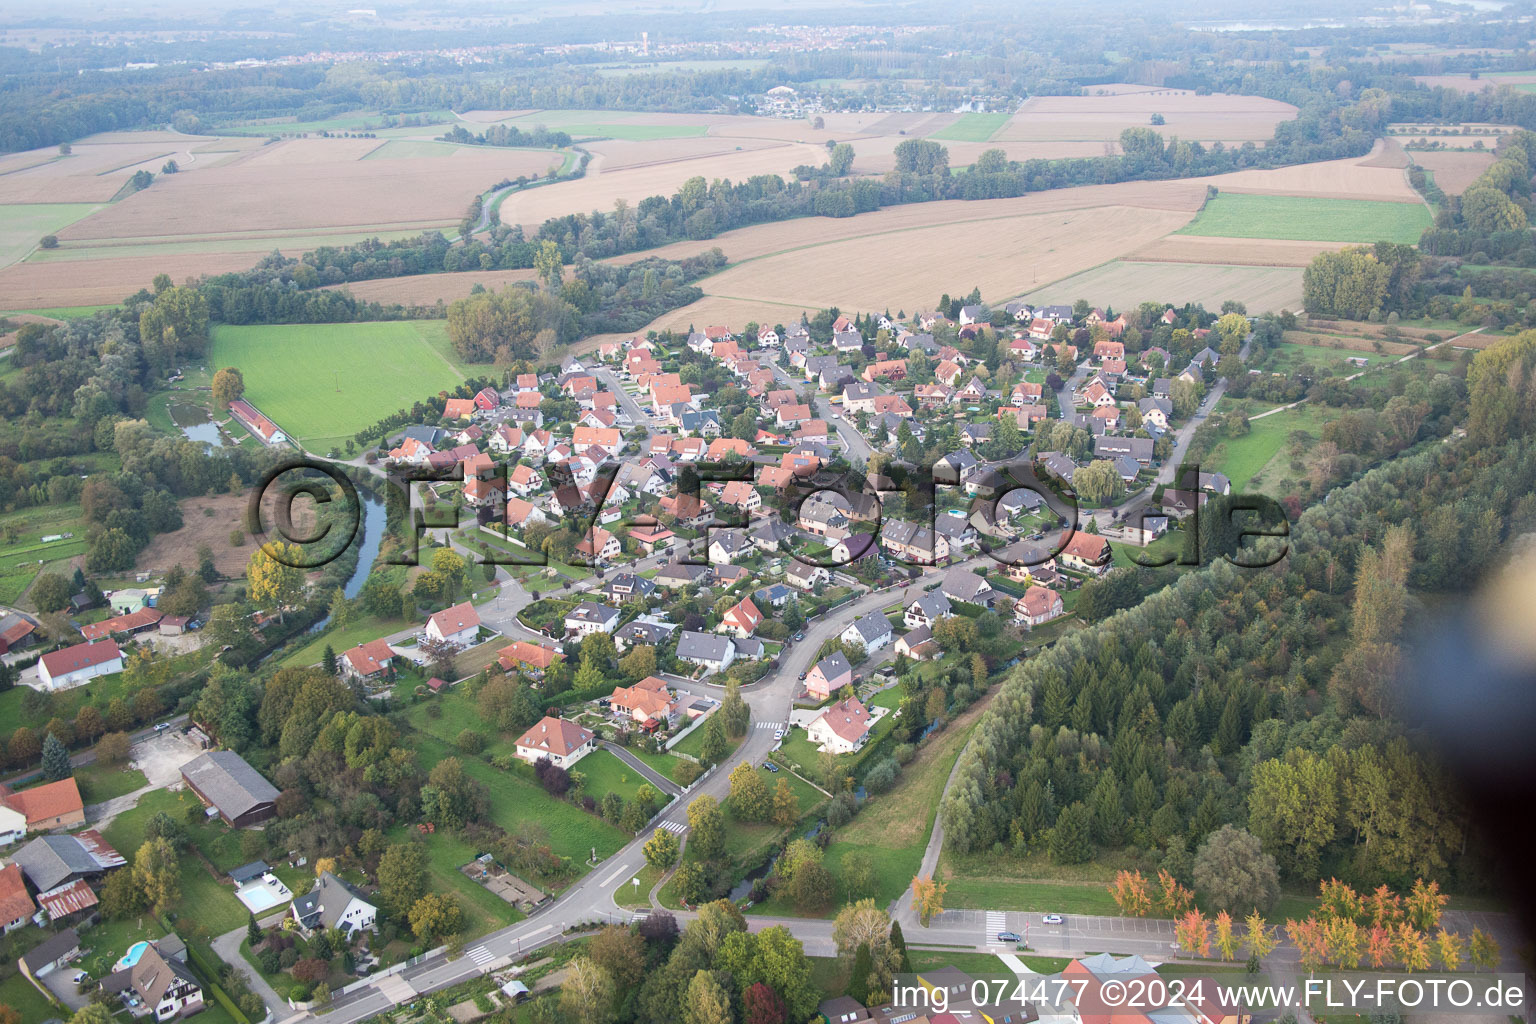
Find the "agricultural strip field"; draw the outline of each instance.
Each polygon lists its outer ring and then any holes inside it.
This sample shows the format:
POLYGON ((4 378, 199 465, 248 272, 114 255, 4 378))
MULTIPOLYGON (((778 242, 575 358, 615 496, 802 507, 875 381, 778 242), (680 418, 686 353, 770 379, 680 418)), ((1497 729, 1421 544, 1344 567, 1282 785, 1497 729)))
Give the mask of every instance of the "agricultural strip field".
MULTIPOLYGON (((782 303, 862 309, 897 308, 938 285, 955 290, 968 286, 980 287, 984 294, 1002 297, 1016 294, 1034 278, 1080 272, 1110 256, 1142 246, 1178 228, 1189 219, 1186 212, 1107 206, 1061 213, 993 219, 997 242, 984 248, 975 246, 970 234, 945 224, 814 245, 734 266, 702 282, 706 294, 782 303), (934 266, 945 268, 944 280, 934 281, 934 266)), ((688 307, 668 319, 682 322, 688 307)))
POLYGON ((1189 90, 1157 89, 1090 96, 1035 96, 1026 101, 1012 119, 995 133, 994 140, 1088 140, 1117 141, 1125 127, 1149 126, 1153 114, 1162 114, 1165 124, 1156 128, 1160 133, 1189 140, 1239 142, 1271 139, 1276 124, 1296 117, 1295 106, 1258 97, 1217 94, 1200 96, 1189 90))
MULTIPOLYGON (((42 237, 56 232, 100 209, 100 204, 74 203, 24 204, 0 206, 0 266, 6 266, 22 259, 39 244, 42 237)), ((10 304, 7 297, 0 296, 0 304, 10 304)))
POLYGON ((1495 159, 1491 152, 1426 152, 1411 153, 1414 163, 1433 174, 1435 183, 1448 195, 1459 195, 1479 177, 1495 159))
POLYGON ((1403 170, 1408 160, 1399 148, 1379 143, 1367 157, 1316 162, 1269 169, 1255 169, 1232 172, 1200 179, 1218 188, 1223 195, 1230 193, 1250 193, 1344 199, 1394 201, 1419 205, 1423 201, 1412 189, 1403 170))
POLYGON ((990 140, 1010 119, 1011 115, 1004 113, 965 113, 952 124, 929 135, 928 138, 941 141, 982 142, 990 140))
POLYGON ((1123 258, 1029 292, 1023 297, 1035 304, 1071 303, 1080 298, 1121 308, 1176 295, 1180 301, 1203 303, 1209 309, 1216 309, 1227 299, 1241 300, 1252 313, 1302 308, 1301 269, 1289 267, 1237 266, 1172 262, 1136 262, 1123 258))
POLYGON ((466 376, 448 341, 445 321, 405 321, 331 325, 219 326, 214 330, 209 365, 238 367, 244 375, 247 399, 305 446, 326 451, 387 414, 461 382, 466 376))
POLYGON ((1382 240, 1413 245, 1432 221, 1428 209, 1421 204, 1284 196, 1223 193, 1209 201, 1194 221, 1175 233, 1183 235, 1369 243, 1382 240))

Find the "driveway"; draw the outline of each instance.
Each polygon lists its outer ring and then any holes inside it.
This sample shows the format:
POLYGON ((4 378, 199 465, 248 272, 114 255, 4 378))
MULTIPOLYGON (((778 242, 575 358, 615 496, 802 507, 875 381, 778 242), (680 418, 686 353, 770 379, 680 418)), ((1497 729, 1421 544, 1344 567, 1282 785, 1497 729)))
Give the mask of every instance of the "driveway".
POLYGON ((181 785, 180 768, 203 752, 200 746, 189 736, 184 736, 178 728, 170 728, 157 733, 149 733, 131 747, 129 766, 143 771, 148 784, 132 792, 85 808, 86 817, 95 828, 102 828, 118 814, 133 808, 141 797, 150 792, 181 785))

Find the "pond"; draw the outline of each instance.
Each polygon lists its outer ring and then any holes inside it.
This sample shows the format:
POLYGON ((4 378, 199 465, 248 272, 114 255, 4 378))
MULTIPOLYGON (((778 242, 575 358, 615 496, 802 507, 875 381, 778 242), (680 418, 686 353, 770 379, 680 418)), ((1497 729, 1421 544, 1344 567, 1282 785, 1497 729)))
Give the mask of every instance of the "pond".
POLYGON ((172 421, 189 439, 206 443, 212 446, 218 446, 225 443, 219 428, 212 420, 207 410, 199 406, 182 403, 175 403, 168 406, 168 413, 172 421))

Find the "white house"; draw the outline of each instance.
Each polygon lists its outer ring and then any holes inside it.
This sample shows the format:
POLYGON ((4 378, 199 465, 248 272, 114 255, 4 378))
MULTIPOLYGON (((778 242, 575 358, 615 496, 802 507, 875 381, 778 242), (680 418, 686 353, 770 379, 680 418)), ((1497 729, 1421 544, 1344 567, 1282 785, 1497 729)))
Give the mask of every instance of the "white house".
POLYGON ((729 638, 713 634, 684 630, 679 635, 676 658, 716 672, 722 672, 735 660, 737 649, 729 638))
POLYGON ((809 740, 818 746, 821 751, 836 754, 850 753, 859 749, 869 734, 872 720, 868 709, 855 698, 848 698, 832 705, 807 728, 809 740))
POLYGON ((61 690, 80 685, 98 677, 123 671, 124 666, 120 649, 112 639, 105 639, 94 642, 79 644, 43 655, 37 665, 38 677, 46 690, 61 690))
POLYGON ((195 975, 184 961, 186 947, 176 940, 179 951, 165 956, 159 947, 175 937, 168 936, 155 943, 145 944, 131 964, 122 965, 101 982, 105 991, 119 993, 126 1002, 130 999, 148 1009, 155 1021, 167 1021, 201 1012, 204 1006, 203 991, 195 975))
POLYGON ((444 641, 457 646, 465 646, 471 643, 477 636, 481 621, 472 603, 465 601, 431 615, 425 629, 426 635, 432 639, 444 641))
POLYGON ((1038 586, 1030 586, 1016 603, 1014 614, 1019 623, 1027 628, 1043 624, 1061 616, 1064 612, 1064 605, 1061 595, 1050 589, 1038 586))
POLYGON ((619 610, 594 601, 583 601, 569 611, 564 618, 564 627, 567 633, 582 637, 597 632, 611 633, 618 625, 620 614, 619 610))
POLYGON ((593 732, 575 723, 563 719, 546 716, 524 733, 516 742, 516 756, 532 764, 546 758, 559 767, 568 769, 595 748, 595 737, 593 732))
POLYGON ((320 928, 341 928, 350 935, 355 932, 373 930, 378 911, 358 889, 328 871, 323 871, 311 891, 294 899, 291 908, 292 916, 306 936, 320 928))
POLYGON ((876 611, 868 613, 858 618, 839 635, 844 642, 862 644, 866 651, 871 653, 892 642, 894 638, 892 629, 885 616, 876 611))

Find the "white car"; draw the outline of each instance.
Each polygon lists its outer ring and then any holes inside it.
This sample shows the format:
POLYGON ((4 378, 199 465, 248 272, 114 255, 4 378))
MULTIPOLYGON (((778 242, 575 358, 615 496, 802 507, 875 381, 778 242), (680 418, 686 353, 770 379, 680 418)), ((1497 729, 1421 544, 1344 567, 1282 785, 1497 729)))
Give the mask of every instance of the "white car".
POLYGON ((774 735, 774 740, 778 741, 783 739, 784 731, 783 729, 776 729, 774 735))
POLYGON ((72 978, 72 983, 77 985, 87 980, 90 976, 84 971, 77 971, 72 978))
POLYGON ((1060 914, 1047 914, 1042 917, 1042 923, 1050 925, 1059 925, 1065 922, 1063 918, 1060 914))

